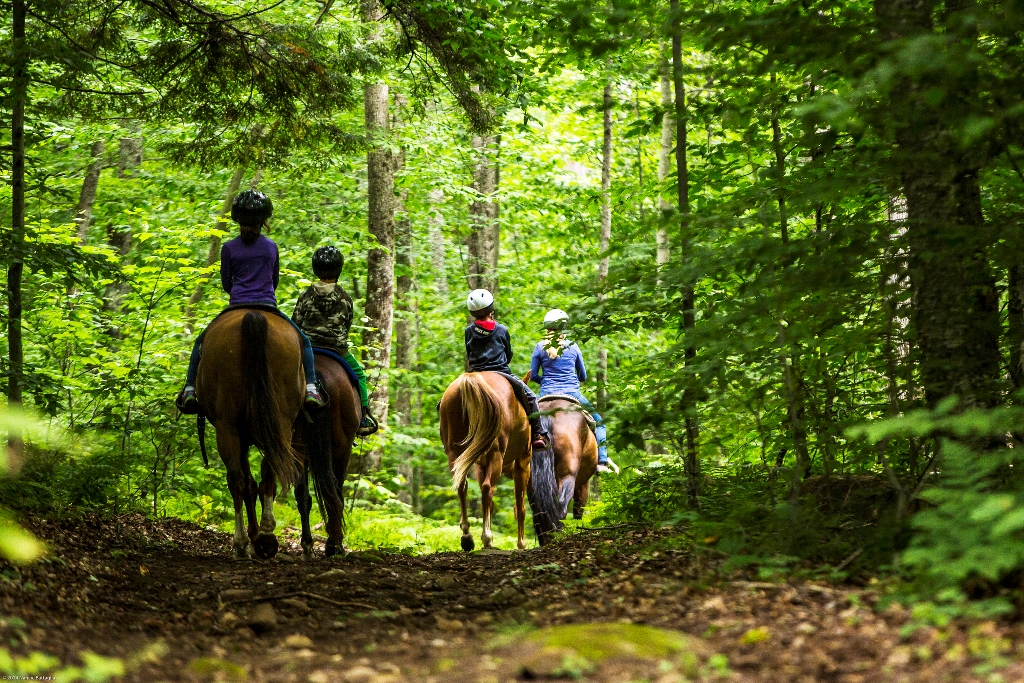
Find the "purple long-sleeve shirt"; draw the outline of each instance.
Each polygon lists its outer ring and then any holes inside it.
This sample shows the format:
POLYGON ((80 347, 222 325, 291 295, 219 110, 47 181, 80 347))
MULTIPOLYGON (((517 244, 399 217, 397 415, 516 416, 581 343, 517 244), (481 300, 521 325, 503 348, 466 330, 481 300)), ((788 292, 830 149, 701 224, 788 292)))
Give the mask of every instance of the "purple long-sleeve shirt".
POLYGON ((560 348, 560 352, 553 360, 547 352, 548 342, 543 341, 538 343, 534 350, 531 360, 531 380, 541 383, 539 396, 559 393, 574 392, 579 392, 581 382, 586 381, 587 376, 581 351, 575 343, 571 343, 566 346, 560 348))
POLYGON ((221 251, 221 279, 223 288, 230 296, 230 305, 253 303, 276 303, 275 291, 279 281, 279 255, 276 243, 261 234, 252 244, 245 244, 241 237, 237 237, 224 244, 221 251))

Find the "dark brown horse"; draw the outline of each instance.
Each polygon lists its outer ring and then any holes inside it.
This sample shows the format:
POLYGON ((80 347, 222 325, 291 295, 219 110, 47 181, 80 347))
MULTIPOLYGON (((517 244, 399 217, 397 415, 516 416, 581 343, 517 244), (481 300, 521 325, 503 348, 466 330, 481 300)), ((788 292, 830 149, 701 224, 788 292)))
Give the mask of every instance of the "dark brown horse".
MULTIPOLYGON (((259 558, 272 558, 278 549, 273 508, 279 482, 283 491, 296 482, 299 472, 297 457, 292 445, 292 432, 302 414, 305 380, 301 362, 300 338, 293 326, 276 314, 258 310, 236 309, 224 312, 213 321, 205 333, 196 387, 202 413, 215 427, 219 454, 226 467, 228 486, 233 499, 235 515, 234 551, 238 558, 248 557, 251 548, 259 558), (250 469, 248 454, 254 444, 263 455, 260 467, 261 481, 258 487, 250 469), (255 507, 258 494, 263 512, 258 522, 255 507), (242 516, 243 504, 247 518, 247 529, 242 516)), ((200 442, 205 451, 203 432, 200 428, 200 442)))
POLYGON ((590 481, 597 469, 597 442, 580 405, 567 400, 539 398, 543 422, 551 437, 549 448, 533 452, 532 474, 528 491, 535 529, 540 544, 544 545, 550 541, 553 533, 564 528, 563 520, 567 517, 569 501, 573 501, 573 517, 580 520, 589 496, 590 481))
MULTIPOLYGON (((330 356, 316 354, 314 366, 330 405, 313 416, 313 422, 304 431, 296 430, 295 449, 304 458, 307 471, 312 471, 315 490, 327 531, 325 550, 328 557, 343 551, 344 517, 342 486, 346 477, 356 431, 361 418, 361 410, 358 392, 342 366, 330 356), (307 448, 307 440, 312 445, 307 448)), ((294 487, 302 526, 301 542, 304 556, 308 559, 312 557, 313 542, 309 519, 312 502, 305 472, 294 487)))
POLYGON ((525 550, 525 493, 530 477, 531 444, 529 423, 525 411, 517 400, 507 379, 494 372, 464 373, 448 387, 439 405, 441 437, 453 476, 453 486, 458 493, 460 501, 461 546, 468 552, 475 546, 469 530, 466 500, 468 472, 476 465, 477 480, 480 487, 483 522, 482 541, 484 548, 491 548, 493 539, 491 524, 494 491, 502 473, 513 476, 515 493, 515 516, 518 528, 518 547, 525 550))

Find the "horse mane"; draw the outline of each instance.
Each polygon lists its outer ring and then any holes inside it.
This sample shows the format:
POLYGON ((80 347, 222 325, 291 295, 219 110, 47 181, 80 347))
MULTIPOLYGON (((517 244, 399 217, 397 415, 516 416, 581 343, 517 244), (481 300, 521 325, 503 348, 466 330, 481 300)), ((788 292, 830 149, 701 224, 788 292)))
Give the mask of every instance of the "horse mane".
POLYGON ((499 435, 502 423, 503 407, 498 397, 481 375, 474 373, 465 373, 456 380, 458 384, 457 391, 461 401, 465 421, 468 429, 466 438, 457 445, 466 448, 453 464, 453 488, 457 491, 465 481, 469 471, 481 456, 491 448, 499 435))

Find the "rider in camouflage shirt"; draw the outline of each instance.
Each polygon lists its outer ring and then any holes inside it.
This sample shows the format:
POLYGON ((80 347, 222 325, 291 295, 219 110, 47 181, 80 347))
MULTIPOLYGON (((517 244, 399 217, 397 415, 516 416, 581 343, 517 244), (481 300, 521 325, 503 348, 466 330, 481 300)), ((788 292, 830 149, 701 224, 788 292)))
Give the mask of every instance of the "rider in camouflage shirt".
POLYGON ((313 269, 319 280, 311 285, 298 299, 292 318, 310 339, 312 346, 333 350, 350 366, 358 381, 358 389, 362 411, 362 420, 356 433, 363 436, 377 432, 378 424, 369 411, 369 406, 366 376, 360 364, 348 348, 348 338, 353 317, 353 306, 351 298, 337 282, 343 266, 343 257, 339 250, 332 246, 319 248, 314 254, 312 261, 313 269))

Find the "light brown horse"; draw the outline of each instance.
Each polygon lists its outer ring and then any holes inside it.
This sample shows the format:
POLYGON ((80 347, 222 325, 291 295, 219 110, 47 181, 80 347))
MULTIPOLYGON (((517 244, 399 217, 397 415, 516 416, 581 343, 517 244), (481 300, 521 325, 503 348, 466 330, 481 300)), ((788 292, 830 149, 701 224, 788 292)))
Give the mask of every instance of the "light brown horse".
POLYGON ((483 522, 482 541, 484 548, 491 548, 493 539, 491 524, 494 491, 502 473, 513 476, 515 495, 515 516, 518 528, 518 547, 525 550, 525 493, 530 477, 531 442, 529 424, 526 413, 516 398, 508 380, 494 372, 464 373, 447 388, 439 405, 441 437, 453 476, 453 487, 459 493, 460 505, 461 547, 467 551, 473 550, 474 543, 470 533, 466 501, 468 472, 476 465, 477 480, 480 487, 483 522))
POLYGON ((542 412, 542 423, 552 437, 548 449, 534 451, 528 496, 533 514, 534 528, 541 546, 549 543, 554 532, 564 528, 563 520, 567 517, 569 501, 573 500, 573 517, 580 520, 589 497, 590 481, 597 469, 598 449, 596 437, 589 426, 582 407, 575 403, 564 399, 546 399, 542 397, 539 401, 542 412))
MULTIPOLYGON (((304 431, 296 430, 296 438, 293 444, 300 455, 304 456, 306 471, 312 471, 315 490, 327 531, 325 553, 329 557, 343 551, 344 519, 344 503, 342 487, 346 477, 356 432, 361 418, 361 409, 358 392, 345 370, 334 358, 317 353, 315 357, 316 371, 329 404, 327 408, 315 412, 312 423, 304 431)), ((304 558, 312 558, 313 542, 309 519, 312 502, 305 472, 294 487, 302 528, 301 542, 304 558)))
POLYGON ((219 454, 226 467, 228 487, 233 499, 235 515, 234 551, 238 558, 248 557, 251 548, 259 558, 272 558, 278 550, 273 509, 279 481, 284 491, 297 480, 298 472, 296 453, 291 444, 293 428, 301 414, 305 386, 299 335, 287 321, 274 313, 257 310, 237 309, 224 312, 215 319, 204 334, 196 388, 201 411, 215 426, 219 454), (248 454, 254 444, 262 454, 260 483, 258 487, 250 469, 248 454), (255 508, 257 494, 260 498, 262 513, 258 523, 255 508), (243 503, 248 521, 247 531, 242 516, 243 503))

